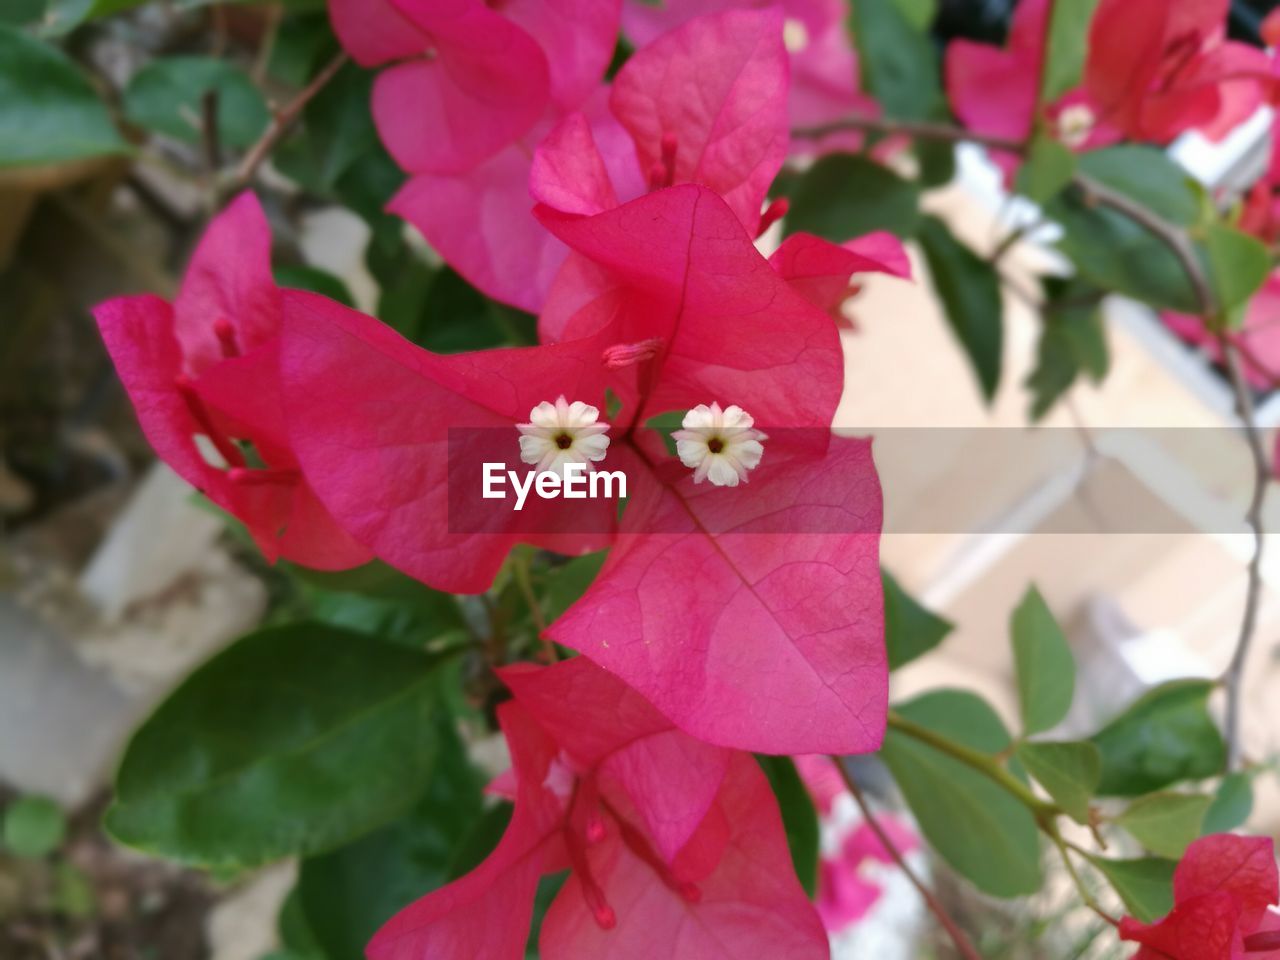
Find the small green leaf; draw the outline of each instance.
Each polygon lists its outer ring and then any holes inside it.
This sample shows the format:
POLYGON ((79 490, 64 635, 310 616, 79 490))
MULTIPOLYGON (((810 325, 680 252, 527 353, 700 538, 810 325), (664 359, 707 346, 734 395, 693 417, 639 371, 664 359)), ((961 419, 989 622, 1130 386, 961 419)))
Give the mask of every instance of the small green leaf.
POLYGON ((1076 154, 1052 137, 1042 135, 1036 137, 1032 142, 1025 162, 1019 170, 1017 178, 1017 190, 1035 203, 1043 204, 1059 193, 1070 183, 1076 168, 1076 154))
POLYGON ((126 152, 127 148, 89 81, 63 53, 13 28, 0 26, 0 167, 42 165, 126 152))
POLYGON ((785 232, 807 231, 838 243, 878 230, 889 231, 901 237, 911 236, 919 224, 919 188, 887 168, 865 157, 836 153, 822 158, 794 182, 786 185, 790 205, 785 221, 785 232))
POLYGON ((757 759, 772 787, 781 814, 794 868, 804 890, 812 898, 816 892, 819 849, 819 827, 817 814, 809 792, 790 757, 757 755, 757 759))
POLYGON ((1103 775, 1097 791, 1103 795, 1137 796, 1161 789, 1179 781, 1204 779, 1220 774, 1225 763, 1225 749, 1220 732, 1208 714, 1207 702, 1214 685, 1210 680, 1181 680, 1164 684, 1146 693, 1091 739, 1101 750, 1103 761, 1103 775))
POLYGON ((1011 629, 1024 735, 1030 736, 1051 729, 1065 718, 1073 700, 1076 668, 1074 658, 1059 625, 1037 589, 1031 586, 1011 617, 1011 629))
POLYGON ((1138 202, 1170 222, 1182 226, 1192 226, 1199 214, 1199 198, 1188 174, 1164 150, 1144 145, 1127 144, 1083 153, 1079 159, 1079 171, 1100 183, 1138 202))
POLYGON ((1101 775, 1101 755, 1092 743, 1079 741, 1061 742, 1040 742, 1022 743, 1017 750, 1017 756, 1030 775, 1043 786, 1053 800, 1077 822, 1083 824, 1088 823, 1090 802, 1101 775))
POLYGON ((327 271, 304 264, 282 264, 273 267, 274 279, 279 286, 318 293, 346 306, 355 308, 354 297, 341 278, 327 271))
POLYGON ((1233 773, 1223 778, 1214 796, 1213 802, 1205 816, 1201 829, 1204 835, 1229 832, 1242 826, 1252 813, 1253 803, 1252 775, 1248 773, 1233 773))
MULTIPOLYGON (((980 890, 997 897, 1015 897, 1033 893, 1041 887, 1040 850, 1037 826, 1029 810, 997 784, 964 763, 891 727, 887 733, 881 754, 931 846, 959 873, 973 882, 980 890)), ((963 691, 945 690, 926 694, 897 708, 904 717, 976 750, 993 755, 1007 749, 1012 739, 994 711, 976 695, 963 691)))
POLYGON ((1003 308, 998 278, 992 265, 958 241, 943 222, 931 216, 922 219, 919 235, 933 284, 944 306, 950 326, 968 355, 985 399, 991 401, 998 387, 1001 374, 1003 345, 1003 308))
POLYGON ((1199 836, 1206 813, 1212 802, 1212 798, 1198 794, 1170 793, 1153 794, 1140 798, 1131 804, 1114 822, 1126 830, 1148 850, 1158 855, 1175 859, 1180 858, 1190 843, 1199 836))
POLYGON ((1147 858, 1119 860, 1090 856, 1089 862, 1104 875, 1121 898, 1128 912, 1143 923, 1149 923, 1167 914, 1173 908, 1173 873, 1177 865, 1175 861, 1161 858, 1147 858))
POLYGON ((890 669, 894 670, 919 657, 938 646, 953 629, 953 624, 923 607, 907 594, 890 574, 882 569, 884 605, 885 639, 890 669))
POLYGON ((1033 395, 1031 414, 1033 420, 1040 420, 1084 372, 1096 383, 1105 379, 1111 363, 1097 288, 1078 280, 1064 281, 1050 277, 1045 281, 1046 301, 1042 311, 1043 326, 1037 352, 1037 365, 1024 383, 1033 395))
POLYGON ((436 752, 431 720, 437 699, 436 660, 416 651, 324 625, 302 623, 250 633, 200 667, 155 711, 130 740, 117 778, 115 802, 106 815, 106 827, 119 842, 179 861, 219 869, 249 868, 289 855, 312 855, 331 849, 402 814, 426 790, 436 752))
POLYGON ((909 14, 900 3, 883 0, 854 0, 851 21, 858 52, 862 88, 879 102, 886 116, 896 119, 924 120, 937 115, 944 107, 937 52, 919 15, 909 14))
POLYGON ((55 851, 65 839, 67 825, 62 810, 55 801, 46 797, 33 795, 20 798, 12 803, 3 813, 3 846, 15 855, 27 858, 41 858, 55 851))
POLYGON ((1243 324, 1245 312, 1243 308, 1266 280, 1271 270, 1271 259, 1267 247, 1259 240, 1232 228, 1215 223, 1208 230, 1205 244, 1212 283, 1219 308, 1228 312, 1232 326, 1238 328, 1243 324))
POLYGON ((203 102, 206 94, 215 93, 217 97, 217 126, 220 142, 228 146, 244 148, 254 144, 271 120, 264 98, 246 74, 228 62, 211 58, 182 56, 153 60, 133 75, 124 93, 124 107, 127 118, 139 125, 184 142, 199 143, 203 132, 203 102))
POLYGON ((1048 28, 1045 62, 1042 68, 1042 85, 1039 103, 1051 103, 1079 85, 1088 49, 1088 33, 1093 14, 1099 0, 1053 0, 1048 28))
POLYGON ((607 558, 607 552, 602 551, 570 559, 551 573, 542 598, 548 623, 558 618, 579 599, 595 579, 607 558))

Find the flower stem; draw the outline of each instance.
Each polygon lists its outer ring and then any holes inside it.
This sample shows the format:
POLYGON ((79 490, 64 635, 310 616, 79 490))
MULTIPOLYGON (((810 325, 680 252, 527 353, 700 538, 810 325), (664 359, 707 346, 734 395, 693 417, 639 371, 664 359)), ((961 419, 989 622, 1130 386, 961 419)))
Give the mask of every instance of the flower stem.
POLYGON ((832 756, 832 760, 859 808, 866 823, 904 874, 920 894, 929 910, 934 914, 949 936, 958 952, 967 960, 981 960, 981 956, 967 936, 951 916, 932 890, 926 885, 909 865, 900 850, 896 847, 871 810, 861 789, 841 758, 832 756))

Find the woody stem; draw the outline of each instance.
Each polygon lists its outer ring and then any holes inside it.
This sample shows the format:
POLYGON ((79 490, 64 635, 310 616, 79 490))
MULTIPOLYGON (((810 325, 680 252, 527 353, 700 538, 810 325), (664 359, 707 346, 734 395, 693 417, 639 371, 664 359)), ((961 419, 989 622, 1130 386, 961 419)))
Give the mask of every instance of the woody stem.
POLYGON ((859 785, 840 757, 831 757, 845 784, 861 811, 864 821, 876 836, 897 865, 920 894, 929 910, 933 913, 945 930, 959 953, 967 960, 981 960, 981 956, 967 936, 951 916, 932 890, 927 886, 910 866, 871 810, 859 785))

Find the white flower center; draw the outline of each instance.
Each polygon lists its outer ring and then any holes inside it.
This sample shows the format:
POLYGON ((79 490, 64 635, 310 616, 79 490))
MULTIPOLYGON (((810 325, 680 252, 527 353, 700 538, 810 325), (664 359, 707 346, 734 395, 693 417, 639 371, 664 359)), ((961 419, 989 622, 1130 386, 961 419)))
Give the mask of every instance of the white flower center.
POLYGON ((1077 103, 1063 109, 1057 119, 1058 136, 1063 145, 1073 149, 1081 146, 1088 140, 1097 119, 1092 109, 1085 104, 1077 103))
POLYGON ((695 484, 707 479, 715 486, 734 486, 747 481, 747 474, 759 464, 764 452, 762 443, 768 436, 754 428, 754 419, 738 406, 732 405, 722 411, 718 403, 696 406, 684 416, 681 429, 671 434, 677 442, 677 452, 683 464, 694 470, 695 484))
POLYGON ((536 466, 538 471, 563 474, 563 467, 569 463, 588 463, 597 462, 605 458, 610 439, 605 435, 610 428, 608 424, 599 423, 599 409, 580 401, 569 403, 562 394, 554 403, 543 401, 530 411, 530 423, 517 424, 522 462, 536 466))
POLYGON ((809 43, 809 34, 806 26, 803 21, 795 18, 787 18, 784 23, 783 30, 784 47, 789 53, 794 54, 801 52, 806 49, 809 43))

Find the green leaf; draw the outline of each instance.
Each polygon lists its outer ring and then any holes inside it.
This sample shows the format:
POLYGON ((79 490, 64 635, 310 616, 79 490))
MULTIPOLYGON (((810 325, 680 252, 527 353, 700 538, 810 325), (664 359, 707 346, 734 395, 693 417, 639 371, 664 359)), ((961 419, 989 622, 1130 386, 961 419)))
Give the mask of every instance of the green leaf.
POLYGON ((430 721, 436 702, 436 662, 425 654, 331 627, 304 623, 251 633, 200 667, 154 712, 129 742, 117 779, 115 802, 106 815, 106 827, 119 842, 179 861, 220 869, 249 868, 289 855, 310 855, 329 850, 397 817, 425 791, 433 764, 435 743, 430 721))
POLYGON ((1167 914, 1173 908, 1173 874, 1177 864, 1172 860, 1157 858, 1146 858, 1119 860, 1090 856, 1089 862, 1104 875, 1121 898, 1128 912, 1142 922, 1149 923, 1167 914))
POLYGON ((919 222, 919 188, 887 168, 864 157, 845 154, 831 154, 822 158, 787 188, 790 205, 784 224, 787 234, 805 230, 838 243, 878 230, 889 231, 901 237, 911 236, 919 222))
POLYGON ((942 302, 952 329, 967 353, 978 379, 984 397, 989 403, 998 388, 1001 372, 1003 344, 1003 311, 998 278, 992 265, 958 241, 943 222, 931 216, 922 219, 919 235, 933 284, 942 302))
POLYGON ((1017 174, 1017 191, 1038 204, 1043 204, 1059 193, 1070 183, 1076 168, 1076 155, 1054 138, 1039 134, 1033 139, 1025 162, 1017 174))
POLYGON ((1076 668, 1074 658, 1059 625, 1037 589, 1031 586, 1011 617, 1011 631, 1024 735, 1030 736, 1051 729, 1065 718, 1073 700, 1076 668))
POLYGON ((1042 68, 1042 84, 1039 103, 1051 103, 1079 85, 1088 49, 1088 34, 1093 14, 1099 0, 1053 0, 1048 28, 1045 61, 1042 68))
POLYGON ((13 28, 0 26, 0 168, 57 163, 101 155, 125 153, 128 149, 90 83, 67 57, 53 48, 13 28))
POLYGON ((318 293, 346 306, 355 308, 354 298, 342 279, 327 271, 304 264, 282 264, 273 267, 273 273, 276 283, 281 286, 318 293))
POLYGON ((0 11, 0 25, 24 26, 41 18, 44 12, 44 0, 10 0, 0 11))
POLYGON ((937 52, 923 24, 916 23, 899 3, 882 0, 854 0, 851 21, 859 56, 862 89, 878 101, 888 118, 922 120, 934 117, 944 108, 937 52))
POLYGON ((1133 802, 1115 821, 1152 853, 1174 859, 1180 858, 1189 844, 1201 834, 1201 827, 1212 801, 1210 797, 1199 794, 1169 793, 1152 793, 1133 802))
POLYGON ((451 862, 466 832, 484 808, 484 778, 468 762, 464 748, 448 717, 441 714, 435 725, 440 742, 439 758, 432 773, 428 793, 410 813, 399 820, 333 852, 302 861, 298 884, 299 903, 308 926, 325 955, 336 960, 361 957, 368 940, 391 916, 423 894, 448 883, 451 862))
MULTIPOLYGON (((887 732, 881 754, 931 846, 958 872, 973 882, 980 890, 997 897, 1017 897, 1039 891, 1041 883, 1038 831, 1030 811, 1004 789, 968 765, 891 727, 887 732)), ((994 711, 976 695, 964 691, 944 690, 927 694, 896 708, 904 717, 972 748, 993 755, 1009 748, 1011 738, 994 711)))
POLYGON ((3 813, 3 847, 19 857, 32 858, 42 858, 55 851, 64 840, 67 828, 66 820, 61 809, 55 801, 46 797, 33 795, 18 798, 3 813))
POLYGON ((1024 383, 1032 394, 1031 419, 1038 420, 1042 418, 1084 372, 1096 383, 1105 379, 1111 363, 1097 289, 1082 281, 1048 278, 1045 282, 1046 302, 1042 312, 1043 326, 1037 352, 1037 365, 1024 383))
POLYGON ((203 127, 203 102, 206 94, 215 93, 217 97, 217 127, 220 143, 231 147, 246 148, 255 143, 270 122, 270 115, 262 95, 244 72, 228 62, 211 58, 183 56, 152 60, 134 75, 125 90, 123 103, 126 116, 134 123, 183 142, 196 143, 201 142, 203 127))
POLYGON ((1161 789, 1178 781, 1204 779, 1219 774, 1225 765, 1225 749, 1220 732, 1208 714, 1207 702, 1215 684, 1208 680, 1181 680, 1164 684, 1146 693, 1091 739, 1101 750, 1103 761, 1103 773, 1098 792, 1103 795, 1137 796, 1161 789))
POLYGON ((1127 144, 1084 153, 1079 158, 1080 172, 1130 198, 1169 221, 1180 226, 1191 226, 1198 218, 1200 205, 1198 196, 1186 171, 1161 149, 1142 145, 1127 144))
POLYGON ((1219 308, 1230 315, 1231 326, 1238 328, 1243 325, 1245 312, 1243 308, 1266 280, 1271 270, 1271 259, 1267 247, 1259 240, 1232 228, 1219 224, 1212 224, 1208 229, 1205 243, 1211 281, 1219 308))
POLYGON ((806 893, 812 898, 816 892, 819 851, 819 827, 817 814, 809 792, 790 757, 757 755, 757 759, 769 780, 780 810, 795 871, 806 893))
POLYGON ((1229 832, 1242 826, 1252 813, 1253 803, 1252 775, 1248 773, 1232 773, 1223 778, 1216 791, 1211 805, 1205 816, 1201 829, 1204 835, 1229 832))
POLYGON ((925 608, 904 591, 892 575, 881 569, 884 594, 885 639, 890 670, 897 669, 935 648, 954 628, 952 623, 925 608))
POLYGON ((113 15, 141 5, 147 0, 50 0, 43 28, 45 33, 55 36, 64 34, 90 19, 113 15))
POLYGON ((334 190, 340 178, 364 156, 378 152, 380 147, 370 108, 374 71, 362 69, 353 64, 346 64, 308 105, 303 112, 301 131, 289 140, 284 163, 289 175, 300 180, 318 192, 327 193, 334 190))
POLYGON ((548 623, 559 617, 582 596, 595 579, 608 556, 607 552, 602 551, 574 558, 553 570, 542 595, 544 608, 548 623))
POLYGON ((1051 742, 1040 741, 1020 744, 1016 755, 1031 776, 1044 787, 1054 801, 1073 819, 1082 824, 1088 823, 1090 802, 1101 775, 1101 755, 1093 743, 1077 741, 1051 742))
POLYGON ((926 188, 940 187, 949 183, 954 179, 956 172, 956 153, 954 144, 943 141, 921 138, 915 143, 914 147, 919 167, 919 184, 926 188))
POLYGON ((902 12, 911 26, 920 31, 927 31, 937 16, 938 8, 938 0, 894 0, 894 2, 902 12))

